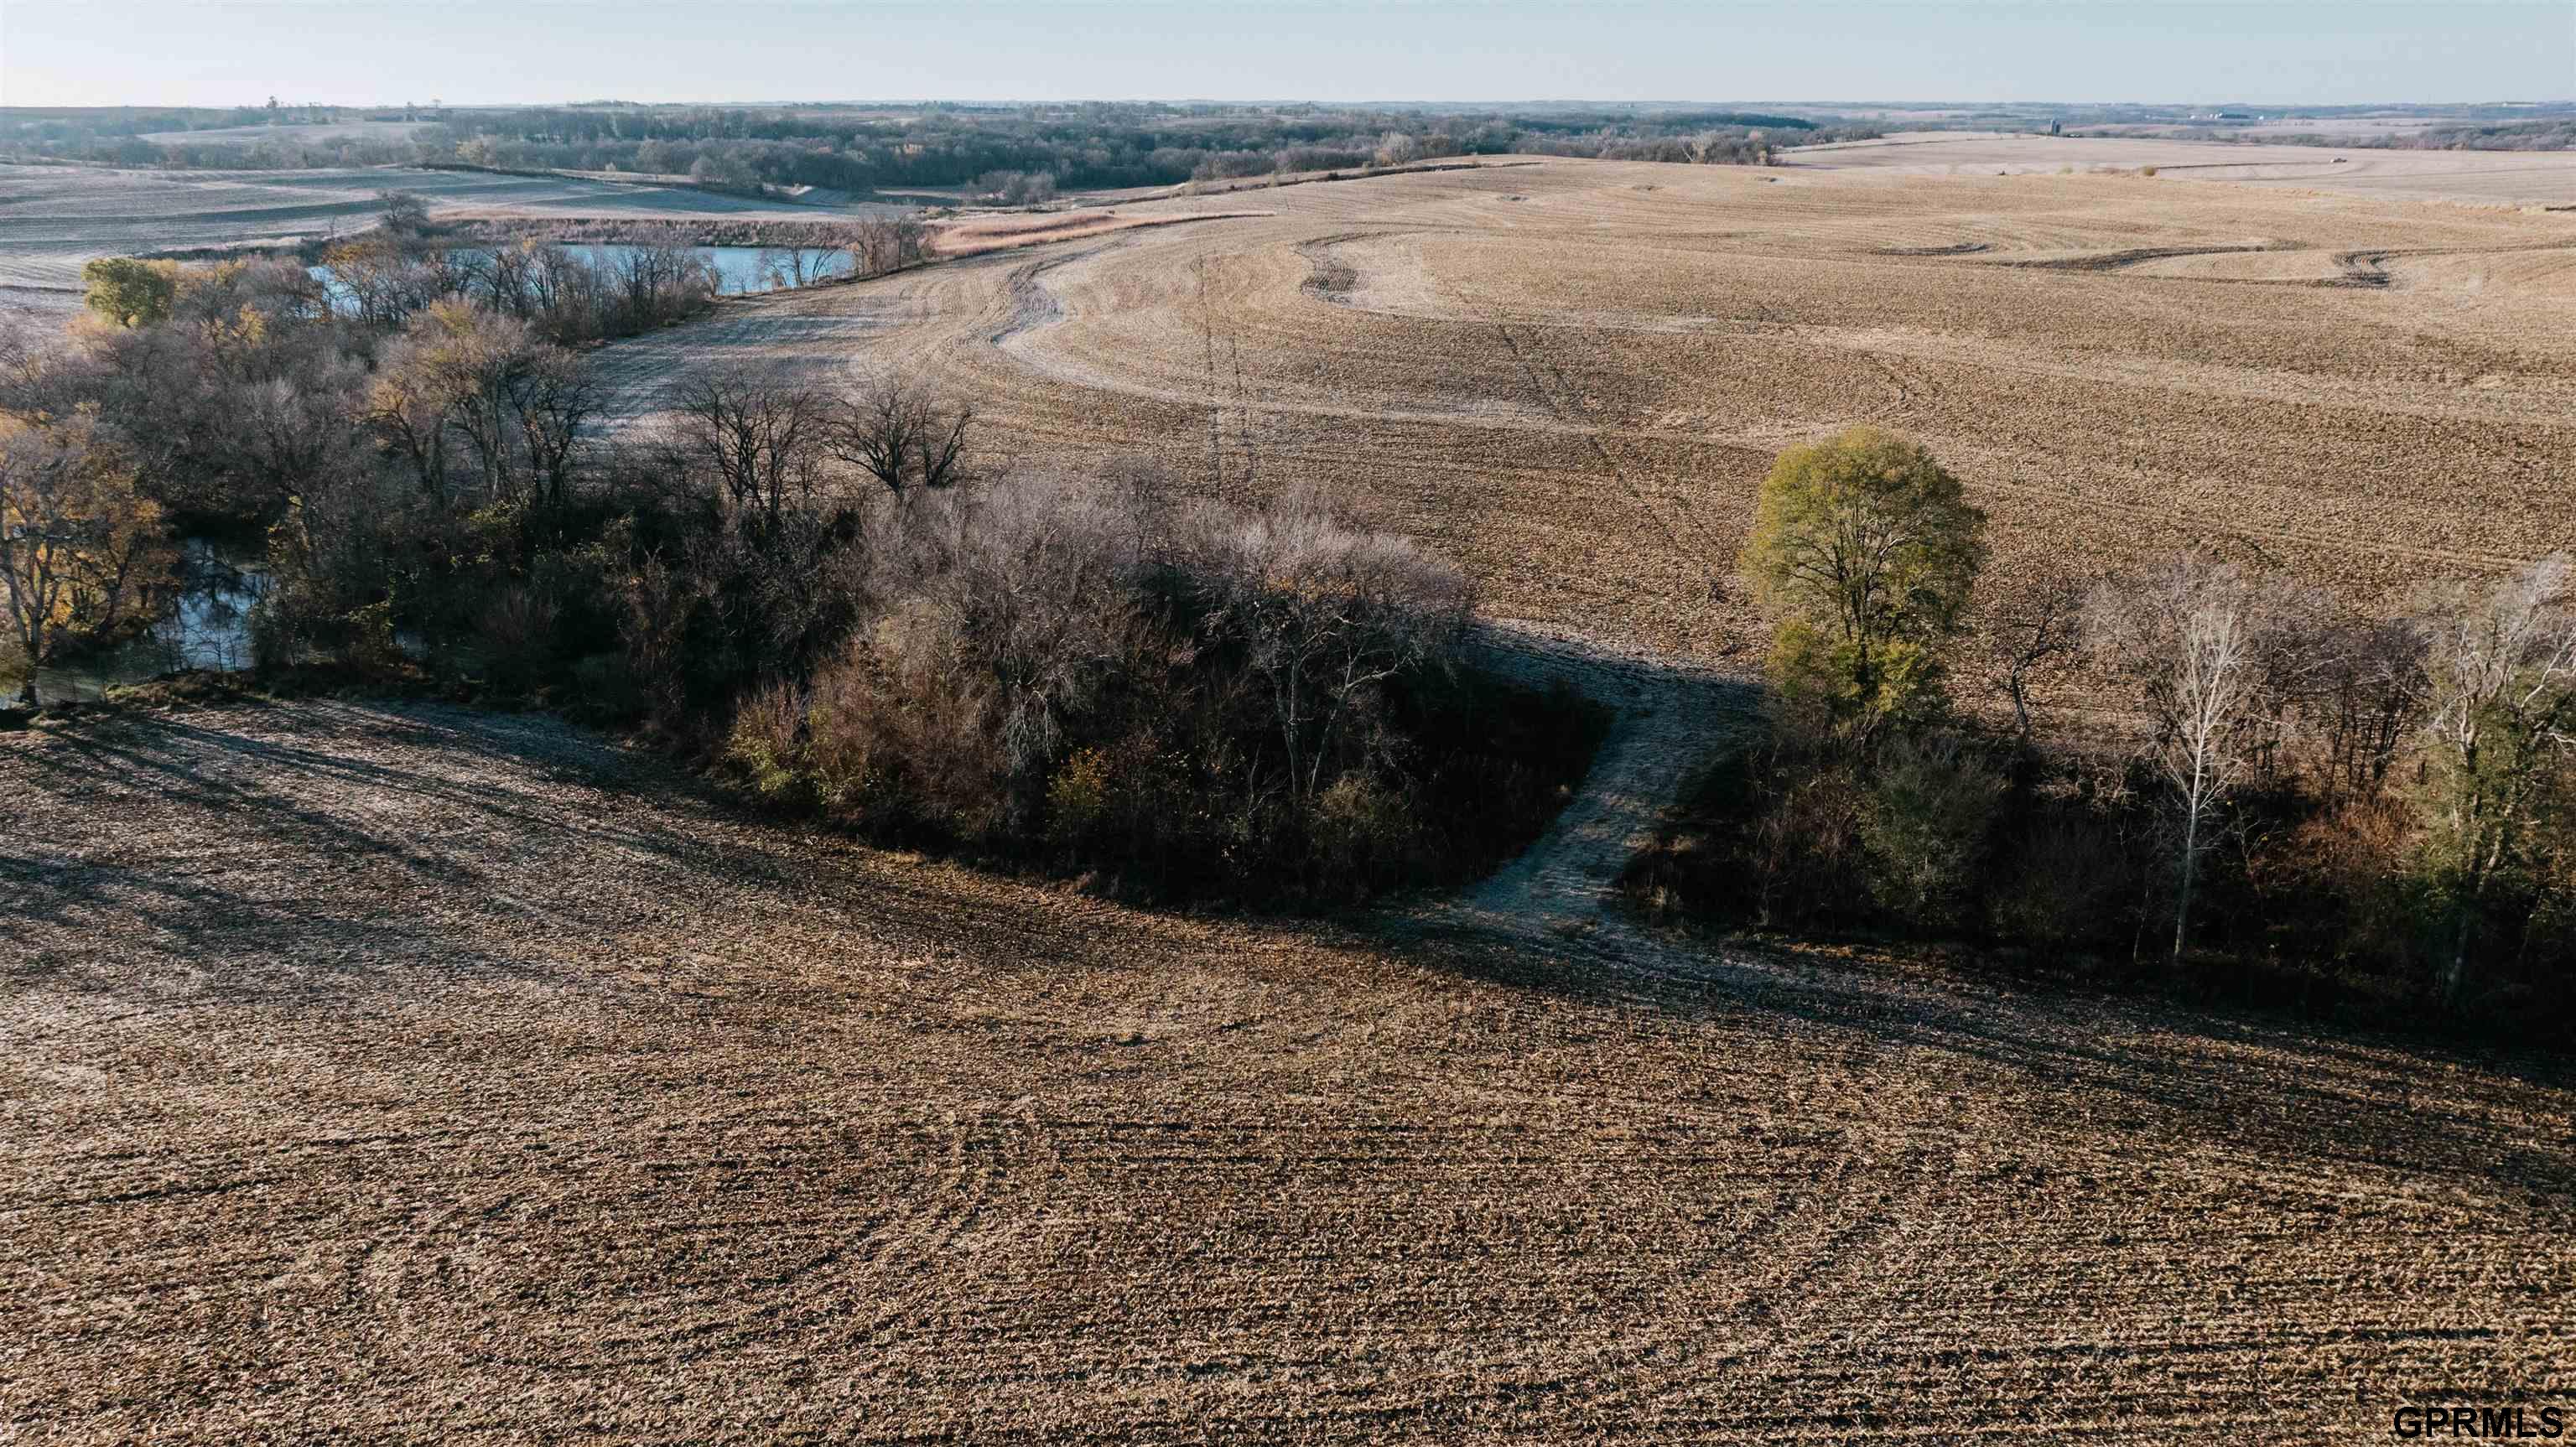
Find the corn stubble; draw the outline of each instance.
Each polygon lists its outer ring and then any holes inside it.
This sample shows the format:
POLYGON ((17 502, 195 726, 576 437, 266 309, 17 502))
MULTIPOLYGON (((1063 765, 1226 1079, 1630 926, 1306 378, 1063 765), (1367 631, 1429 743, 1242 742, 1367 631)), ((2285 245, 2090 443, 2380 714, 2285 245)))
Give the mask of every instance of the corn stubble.
POLYGON ((0 775, 50 859, 0 876, 12 923, 0 1308, 11 1316, 6 1419, 36 1439, 614 1437, 625 1440, 1530 1437, 1750 1441, 1909 1427, 1935 1438, 2165 1440, 2218 1404, 2299 1437, 2378 1425, 2400 1393, 2469 1382, 2566 1391, 2576 1278, 2565 1084, 2115 1002, 2022 999, 1901 979, 1738 961, 1701 980, 1601 977, 1572 945, 1419 940, 1146 914, 744 822, 656 767, 540 717, 321 702, 87 723, 0 738, 0 775))

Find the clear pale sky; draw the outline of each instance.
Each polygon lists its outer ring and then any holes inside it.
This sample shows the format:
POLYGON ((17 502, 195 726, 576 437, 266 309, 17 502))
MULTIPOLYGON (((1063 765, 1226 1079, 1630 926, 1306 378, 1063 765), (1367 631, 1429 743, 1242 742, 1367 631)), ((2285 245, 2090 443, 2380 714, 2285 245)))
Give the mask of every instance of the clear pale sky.
POLYGON ((287 102, 484 104, 614 98, 643 101, 990 99, 1633 100, 1979 100, 2336 103, 2576 98, 2576 0, 1778 0, 1765 4, 1640 0, 1543 4, 1520 0, 1271 0, 984 0, 770 3, 649 0, 0 0, 0 105, 257 104, 273 93, 287 102))

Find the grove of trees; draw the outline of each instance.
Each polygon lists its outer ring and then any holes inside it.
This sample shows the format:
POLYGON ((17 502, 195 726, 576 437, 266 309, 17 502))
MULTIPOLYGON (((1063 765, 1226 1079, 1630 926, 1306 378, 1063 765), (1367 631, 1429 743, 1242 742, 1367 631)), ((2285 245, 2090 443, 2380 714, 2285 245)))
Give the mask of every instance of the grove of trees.
POLYGON ((2052 968, 2133 973, 2194 989, 2296 1002, 2455 1012, 2546 1031, 2576 1014, 2576 564, 2559 554, 2498 577, 2431 585, 2399 616, 2373 616, 2269 568, 2187 551, 2108 578, 2046 577, 1982 603, 1983 517, 1922 447, 1868 428, 1784 452, 1765 485, 1742 571, 1777 623, 1770 663, 1778 706, 1768 734, 1715 769, 1683 822, 1631 874, 1637 893, 1688 913, 1760 927, 1958 940, 2033 951, 2052 968), (2109 700, 2115 710, 2053 717, 2039 698, 2056 683, 2109 700), (1996 708, 1962 702, 1958 680, 1990 677, 1996 708))
MULTIPOLYGON (((1322 904, 1478 871, 1534 834, 1583 765, 1598 729, 1583 707, 1485 680, 1459 661, 1470 592, 1455 570, 1305 494, 1249 510, 1178 501, 1201 490, 1142 473, 1073 478, 982 466, 974 412, 899 374, 828 388, 721 365, 679 375, 650 404, 657 421, 610 435, 585 342, 703 307, 712 282, 678 247, 602 265, 542 244, 460 256, 401 217, 332 254, 338 295, 282 260, 97 268, 92 311, 64 346, 0 360, 0 582, 21 664, 107 640, 167 601, 173 540, 182 529, 264 541, 267 583, 248 619, 256 670, 274 688, 433 682, 541 702, 657 740, 766 805, 883 836, 1080 873, 1135 894, 1322 904)), ((918 257, 917 230, 878 232, 888 265, 918 257)))

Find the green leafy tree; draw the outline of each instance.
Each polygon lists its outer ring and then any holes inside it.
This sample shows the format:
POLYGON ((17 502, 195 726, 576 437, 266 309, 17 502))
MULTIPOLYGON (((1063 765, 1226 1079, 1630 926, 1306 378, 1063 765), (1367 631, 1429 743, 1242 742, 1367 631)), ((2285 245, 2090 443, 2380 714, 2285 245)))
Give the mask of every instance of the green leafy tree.
POLYGON ((88 308, 122 327, 150 326, 169 318, 177 295, 178 273, 177 263, 126 258, 98 258, 87 263, 83 270, 88 308))
POLYGON ((1792 701, 1822 707, 1848 734, 1865 739, 1889 722, 1918 722, 1938 712, 1944 700, 1941 646, 1961 629, 1967 602, 1985 556, 1985 513, 1965 501, 1962 486, 1917 443, 1864 425, 1781 454, 1762 487, 1755 526, 1739 561, 1767 611, 1778 619, 1771 664, 1774 681, 1792 701))

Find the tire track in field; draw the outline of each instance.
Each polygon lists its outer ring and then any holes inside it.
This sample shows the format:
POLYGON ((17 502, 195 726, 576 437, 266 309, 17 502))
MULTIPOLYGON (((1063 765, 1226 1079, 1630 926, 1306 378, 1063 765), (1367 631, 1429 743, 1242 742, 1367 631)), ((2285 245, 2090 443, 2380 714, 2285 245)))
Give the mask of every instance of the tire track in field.
MULTIPOLYGON (((1686 511, 1658 505, 1611 450, 1611 438, 1683 441, 1770 450, 1778 445, 1777 437, 1699 430, 1625 427, 1591 419, 1572 386, 1536 341, 1550 327, 1509 324, 1460 300, 1424 318, 1480 325, 1492 330, 1545 409, 1543 415, 1510 415, 1271 401, 1238 402, 1242 411, 1311 415, 1355 420, 1539 431, 1580 438, 1605 470, 1636 502, 1680 557, 1693 561, 1713 592, 1720 579, 1707 560, 1731 552, 1686 511)), ((2328 552, 2407 559, 2486 572, 2513 565, 2515 559, 2283 526, 2247 531, 2234 523, 2198 521, 2187 511, 2087 497, 2087 508, 2167 525, 2272 539, 2328 552)), ((1204 407, 1207 399, 1199 392, 1135 382, 1047 354, 1041 339, 1073 317, 1059 303, 1050 317, 1011 331, 1012 355, 1063 381, 1186 406, 1204 407)), ((1914 368, 1904 365, 1911 353, 1858 338, 1818 338, 1859 357, 1884 377, 1893 394, 1886 409, 1873 409, 1874 421, 1913 422, 1935 392, 1914 368)), ((2029 359, 2016 363, 1978 357, 1977 363, 2046 376, 2083 377, 2081 368, 2029 359)), ((1978 478, 1977 486, 2042 500, 2059 501, 2064 494, 2047 486, 2004 482, 1978 478)), ((1808 330, 1757 305, 1754 325, 1765 333, 1802 334, 1808 330)), ((2425 414, 2487 420, 2482 412, 2427 408, 2425 414)), ((1336 233, 1322 243, 1359 235, 1418 234, 1418 227, 1398 231, 1336 233)), ((2270 398, 2273 390, 2256 389, 2244 394, 2270 398)), ((1324 265, 1308 252, 1309 268, 1324 265)))
MULTIPOLYGON (((1136 912, 733 816, 658 771, 601 779, 602 745, 550 719, 311 702, 104 720, 0 743, 0 766, 61 865, 13 885, 30 943, 87 960, 13 995, 0 1095, 27 1128, 11 1159, 0 1285, 29 1332, 22 1416, 80 1437, 212 1437, 289 1419, 335 1436, 1310 1441, 1332 1436, 1765 1442, 1815 1434, 1943 1440, 2158 1440, 2215 1397, 2311 1441, 2409 1384, 2491 1378, 2558 1393, 2569 1381, 2568 1090, 2503 1067, 2129 1002, 2050 997, 1690 946, 1603 926, 1490 939, 1136 912), (534 908, 428 874, 357 874, 317 816, 435 847, 534 908), (387 903, 434 936, 423 958, 352 964, 387 903), (313 912, 289 937, 240 940, 232 899, 288 895, 313 912), (108 785, 74 766, 84 739, 167 764, 108 785), (135 1019, 120 998, 167 992, 219 1008, 135 1019), (212 772, 261 785, 240 797, 197 787, 212 772)), ((1565 635, 1477 641, 1633 709, 1680 686, 1667 669, 1565 635)))
MULTIPOLYGON (((1517 337, 1499 313, 1481 314, 1454 286, 1450 294, 1460 317, 1489 326, 1537 395, 1556 419, 1581 437, 1613 481, 1632 499, 1651 523, 1660 528, 1674 555, 1694 562, 1706 585, 1706 601, 1714 602, 1724 594, 1717 561, 1730 555, 1701 519, 1682 508, 1661 505, 1648 493, 1604 441, 1604 427, 1591 418, 1582 397, 1553 362, 1531 342, 1517 337)), ((1425 271, 1425 286, 1437 284, 1425 271)))

